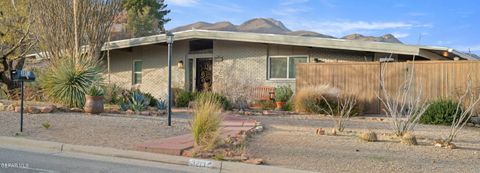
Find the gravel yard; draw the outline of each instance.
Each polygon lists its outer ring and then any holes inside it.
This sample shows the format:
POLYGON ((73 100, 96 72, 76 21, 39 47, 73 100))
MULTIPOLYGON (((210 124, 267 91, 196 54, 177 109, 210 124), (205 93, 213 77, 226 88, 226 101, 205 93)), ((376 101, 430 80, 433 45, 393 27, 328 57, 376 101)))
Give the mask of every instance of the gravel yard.
POLYGON ((251 117, 263 123, 266 130, 250 139, 248 145, 248 149, 250 153, 265 160, 267 164, 298 169, 325 172, 414 172, 480 172, 480 128, 465 127, 454 143, 460 148, 452 150, 433 146, 433 140, 447 134, 448 126, 418 126, 416 133, 419 142, 419 146, 408 146, 398 143, 388 135, 382 135, 389 132, 389 123, 378 120, 364 119, 356 117, 347 124, 346 131, 354 131, 350 133, 344 133, 338 136, 319 136, 315 134, 315 128, 324 128, 328 134, 333 124, 330 119, 326 117, 306 115, 295 115, 291 116, 277 116, 273 117, 261 116, 251 117), (356 136, 355 132, 361 132, 368 129, 377 132, 381 142, 368 143, 359 141, 356 136))
MULTIPOLYGON (((21 135, 26 138, 41 140, 83 145, 101 146, 125 149, 133 149, 134 145, 148 140, 164 138, 189 133, 188 121, 184 119, 174 119, 172 127, 168 127, 166 121, 166 117, 125 116, 125 115, 120 116, 90 115, 82 113, 55 113, 51 114, 24 114, 24 133, 21 135), (52 126, 46 130, 41 124, 48 123, 52 126)), ((14 136, 19 130, 19 113, 7 112, 0 112, 0 135, 5 136, 14 136)))

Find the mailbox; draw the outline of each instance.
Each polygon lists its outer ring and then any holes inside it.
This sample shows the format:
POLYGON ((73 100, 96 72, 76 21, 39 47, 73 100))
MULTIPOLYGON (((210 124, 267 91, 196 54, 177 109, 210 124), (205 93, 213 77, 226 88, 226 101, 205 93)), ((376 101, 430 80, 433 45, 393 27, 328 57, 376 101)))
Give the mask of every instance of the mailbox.
POLYGON ((36 78, 33 72, 29 71, 19 70, 12 70, 11 72, 11 76, 13 80, 18 81, 24 81, 28 82, 31 81, 35 81, 35 77, 36 78))

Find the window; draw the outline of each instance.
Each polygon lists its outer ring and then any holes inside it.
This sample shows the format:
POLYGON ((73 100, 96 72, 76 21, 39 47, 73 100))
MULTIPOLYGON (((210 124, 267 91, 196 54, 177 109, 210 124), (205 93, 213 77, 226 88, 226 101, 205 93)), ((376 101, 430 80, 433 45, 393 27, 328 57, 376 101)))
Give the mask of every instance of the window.
POLYGON ((298 63, 304 63, 308 62, 308 57, 306 56, 283 56, 281 57, 270 57, 269 72, 269 78, 272 79, 295 79, 296 73, 295 65, 298 63))
POLYGON ((212 53, 213 51, 213 40, 209 40, 201 39, 199 40, 193 40, 189 42, 189 49, 190 53, 212 53))
POLYGON ((142 71, 143 61, 134 61, 133 66, 133 84, 140 84, 142 81, 142 71))

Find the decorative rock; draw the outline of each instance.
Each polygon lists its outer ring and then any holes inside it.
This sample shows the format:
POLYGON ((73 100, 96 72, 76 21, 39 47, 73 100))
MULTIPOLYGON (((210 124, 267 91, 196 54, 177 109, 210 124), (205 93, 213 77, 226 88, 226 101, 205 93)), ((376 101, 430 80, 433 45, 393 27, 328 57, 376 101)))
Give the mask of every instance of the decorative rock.
POLYGON ((452 143, 449 143, 446 147, 446 148, 451 149, 455 149, 456 147, 456 145, 452 143))
POLYGON ((325 135, 325 130, 324 130, 321 128, 317 128, 316 130, 316 134, 319 135, 325 135))
POLYGON ((334 127, 331 132, 331 135, 336 136, 337 135, 337 131, 334 127))
POLYGON ((480 124, 475 124, 475 127, 480 128, 480 124))
POLYGON ((62 106, 58 107, 57 109, 63 112, 68 112, 70 109, 66 107, 62 106))
POLYGON ((152 111, 157 111, 159 109, 156 107, 148 107, 147 110, 152 111))
POLYGON ((51 113, 52 112, 57 108, 53 105, 47 105, 49 106, 44 106, 40 108, 40 112, 45 113, 51 113))
POLYGON ((475 127, 475 124, 471 123, 467 123, 466 126, 471 127, 475 127))
POLYGON ((269 115, 270 114, 268 110, 265 110, 261 113, 264 115, 269 115))
POLYGON ((242 110, 241 110, 237 112, 239 113, 238 114, 242 115, 246 112, 242 110))
POLYGON ((244 153, 242 154, 241 155, 240 160, 244 161, 249 159, 249 158, 248 154, 244 153))
POLYGON ((444 145, 444 144, 443 140, 439 139, 438 139, 434 141, 434 146, 437 147, 443 147, 444 145))
POLYGON ((126 111, 125 111, 127 115, 131 115, 135 114, 135 112, 129 109, 126 111))
POLYGON ((243 162, 246 163, 258 165, 263 163, 263 159, 249 159, 243 162))
POLYGON ((364 141, 371 142, 376 142, 378 138, 377 139, 377 135, 376 133, 372 131, 367 131, 369 132, 365 132, 361 134, 360 134, 359 138, 364 141))
POLYGON ((73 112, 83 112, 83 109, 79 108, 70 108, 70 111, 73 112))
POLYGON ((255 129, 256 132, 262 132, 263 130, 263 126, 256 126, 255 129))
POLYGON ((141 114, 139 115, 150 116, 150 112, 148 111, 143 111, 139 113, 141 114))
POLYGON ((6 111, 15 111, 15 107, 12 103, 12 105, 8 105, 6 109, 8 110, 6 111))
POLYGON ((480 117, 471 117, 470 120, 471 123, 476 124, 480 124, 480 117))
POLYGON ((2 103, 0 101, 0 111, 5 111, 7 107, 8 106, 6 106, 2 103))
POLYGON ((27 112, 33 114, 37 114, 41 112, 39 108, 32 106, 28 106, 26 110, 27 112))
POLYGON ((245 115, 249 116, 252 115, 253 115, 253 113, 249 111, 245 111, 244 114, 245 115))
POLYGON ((20 107, 14 107, 14 111, 16 112, 20 112, 20 107))
POLYGON ((109 113, 114 114, 120 114, 120 110, 117 108, 113 108, 109 110, 109 113))

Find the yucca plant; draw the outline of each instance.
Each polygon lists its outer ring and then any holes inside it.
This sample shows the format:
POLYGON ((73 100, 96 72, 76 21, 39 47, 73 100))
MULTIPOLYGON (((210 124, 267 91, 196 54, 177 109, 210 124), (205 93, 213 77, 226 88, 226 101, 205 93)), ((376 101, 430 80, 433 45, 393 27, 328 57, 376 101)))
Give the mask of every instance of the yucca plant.
POLYGON ((215 98, 214 94, 208 93, 202 93, 197 96, 196 102, 196 107, 195 105, 193 120, 191 124, 192 133, 194 138, 194 143, 197 148, 201 150, 209 150, 214 149, 217 143, 220 133, 220 125, 223 119, 221 115, 221 110, 222 106, 219 100, 215 98))
POLYGON ((100 61, 96 60, 90 60, 85 56, 78 58, 71 58, 67 57, 59 59, 52 59, 49 65, 42 74, 39 79, 40 85, 43 89, 45 94, 49 100, 71 107, 83 107, 85 100, 85 95, 87 91, 92 84, 100 82, 102 79, 101 74, 100 61))

